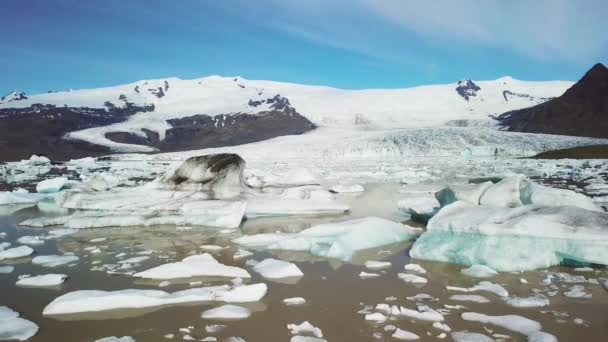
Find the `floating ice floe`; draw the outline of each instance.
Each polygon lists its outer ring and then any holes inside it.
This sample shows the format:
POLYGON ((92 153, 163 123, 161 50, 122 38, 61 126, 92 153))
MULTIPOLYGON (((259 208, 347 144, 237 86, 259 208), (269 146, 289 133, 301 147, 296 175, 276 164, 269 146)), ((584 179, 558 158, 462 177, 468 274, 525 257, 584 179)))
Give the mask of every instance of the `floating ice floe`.
POLYGON ((335 185, 330 188, 330 191, 336 193, 355 193, 364 192, 365 188, 361 185, 357 184, 345 185, 347 184, 337 184, 339 185, 335 185))
POLYGON ((14 266, 0 266, 0 274, 9 274, 13 272, 15 268, 14 266))
POLYGON ((49 287, 61 285, 67 278, 67 275, 63 274, 47 274, 43 275, 21 278, 16 282, 16 286, 27 287, 49 287))
POLYGON ((30 204, 34 205, 40 201, 50 198, 51 200, 56 194, 50 194, 30 193, 26 190, 22 189, 18 189, 11 192, 5 191, 0 191, 0 205, 30 204))
POLYGON ((400 307, 400 315, 411 318, 425 321, 440 322, 444 321, 443 315, 435 310, 426 305, 418 305, 416 310, 408 309, 404 307, 400 307))
POLYGON ((99 339, 98 339, 93 342, 134 342, 136 341, 133 337, 129 336, 118 337, 114 336, 109 336, 111 337, 106 337, 99 339))
POLYGON ((398 340, 411 341, 420 339, 420 336, 411 332, 397 328, 392 335, 392 338, 398 340))
POLYGON ((520 308, 524 308, 541 307, 547 306, 551 303, 548 298, 540 294, 536 294, 528 297, 506 297, 502 299, 507 305, 520 308))
POLYGON ((376 278, 380 276, 380 274, 376 273, 371 273, 362 271, 362 272, 359 273, 359 277, 363 279, 376 278))
POLYGON ((439 322, 434 322, 432 325, 433 328, 446 332, 450 332, 451 330, 450 326, 447 325, 447 324, 439 322))
POLYGON ((27 246, 20 246, 16 247, 10 248, 0 251, 0 260, 11 259, 15 259, 25 257, 31 255, 34 251, 33 249, 27 246))
POLYGON ((461 273, 465 275, 470 277, 481 278, 487 278, 492 277, 498 274, 498 272, 487 266, 483 265, 476 264, 461 270, 461 273))
POLYGON ((69 255, 40 255, 42 256, 37 256, 32 259, 32 264, 39 265, 43 267, 57 267, 77 262, 79 260, 79 256, 69 255))
POLYGON ((398 278, 404 281, 404 282, 416 284, 425 284, 429 281, 425 278, 417 275, 405 273, 398 273, 398 278))
POLYGON ((245 319, 251 316, 251 311, 245 307, 233 305, 224 305, 219 307, 205 311, 202 313, 201 317, 205 319, 216 320, 238 320, 245 319))
POLYGON ((404 267, 404 269, 408 271, 412 271, 421 274, 426 274, 427 272, 423 267, 418 264, 417 264, 409 263, 411 264, 406 264, 404 267))
POLYGON ((237 267, 224 265, 216 260, 209 253, 190 256, 185 258, 181 261, 162 265, 134 274, 134 277, 150 279, 172 279, 205 276, 230 277, 235 278, 251 278, 250 274, 244 269, 237 267))
POLYGON ((68 180, 66 177, 55 177, 57 178, 47 179, 39 182, 36 186, 36 191, 39 193, 55 193, 62 189, 68 180))
POLYGON ((500 297, 508 297, 508 292, 505 288, 498 284, 496 284, 486 281, 481 281, 480 283, 474 286, 469 288, 465 288, 452 286, 445 286, 448 290, 464 292, 468 292, 483 291, 490 292, 500 297))
POLYGON ((365 262, 365 266, 367 269, 374 270, 378 270, 388 268, 392 266, 391 262, 375 261, 371 260, 365 262))
POLYGON ((287 298, 283 300, 283 303, 287 306, 298 306, 306 304, 306 300, 302 297, 294 297, 292 298, 287 298))
POLYGON ((45 240, 44 240, 38 236, 23 236, 19 238, 18 237, 17 242, 18 242, 25 245, 39 245, 44 244, 45 240))
POLYGON ((265 234, 248 235, 232 241, 244 247, 274 250, 288 250, 309 252, 313 255, 337 259, 349 262, 356 251, 387 245, 412 239, 419 234, 420 230, 398 223, 375 217, 369 217, 342 222, 323 224, 315 226, 297 233, 265 234))
POLYGON ((28 320, 19 317, 19 313, 5 306, 0 306, 0 340, 14 340, 23 341, 27 340, 33 336, 38 332, 39 328, 36 324, 28 320))
POLYGON ((234 287, 227 285, 189 289, 170 293, 159 290, 151 290, 131 289, 112 291, 88 290, 79 290, 62 295, 54 300, 44 308, 43 315, 57 315, 125 309, 138 309, 180 304, 217 301, 218 302, 252 302, 259 301, 267 292, 266 284, 254 284, 234 287))
POLYGON ((304 322, 298 325, 296 324, 289 324, 287 325, 287 329, 289 330, 292 335, 311 335, 317 338, 322 338, 323 336, 322 330, 319 328, 314 326, 310 323, 308 321, 304 321, 304 322))
POLYGON ((461 315, 462 319, 469 321, 475 321, 484 324, 491 324, 515 332, 520 333, 528 337, 528 341, 557 342, 557 338, 550 334, 541 331, 542 327, 540 323, 518 315, 492 316, 471 312, 466 312, 461 315))
POLYGON ((254 265, 254 270, 265 278, 270 279, 276 279, 301 277, 304 275, 297 265, 293 264, 294 263, 276 259, 268 258, 254 265))
POLYGON ((427 230, 414 244, 409 254, 415 258, 469 265, 482 264, 499 271, 509 271, 528 270, 556 265, 569 260, 587 263, 608 264, 608 214, 574 207, 547 207, 528 205, 515 208, 494 208, 475 205, 460 201, 442 208, 428 223, 427 230))

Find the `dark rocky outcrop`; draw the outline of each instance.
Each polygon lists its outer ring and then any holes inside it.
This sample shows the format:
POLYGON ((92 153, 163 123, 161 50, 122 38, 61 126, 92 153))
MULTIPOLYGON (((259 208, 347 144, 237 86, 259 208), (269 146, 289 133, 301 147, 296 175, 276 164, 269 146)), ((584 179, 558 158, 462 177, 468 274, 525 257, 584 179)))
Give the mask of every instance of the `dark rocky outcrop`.
POLYGON ((538 133, 608 138, 608 69, 603 64, 597 63, 584 76, 561 96, 535 106, 505 113, 496 118, 501 125, 512 131, 538 133))
POLYGON ((462 97, 467 101, 469 101, 470 97, 474 97, 477 96, 477 91, 481 90, 481 88, 471 80, 469 79, 458 81, 456 90, 458 94, 462 97))
POLYGON ((71 107, 59 107, 52 105, 35 104, 25 108, 10 108, 0 109, 0 160, 15 160, 28 158, 33 154, 44 155, 55 160, 59 160, 107 154, 111 152, 108 148, 79 141, 67 140, 63 138, 66 133, 73 131, 89 128, 108 125, 124 121, 130 116, 138 112, 154 111, 154 106, 137 106, 128 102, 123 108, 112 105, 105 108, 71 107))

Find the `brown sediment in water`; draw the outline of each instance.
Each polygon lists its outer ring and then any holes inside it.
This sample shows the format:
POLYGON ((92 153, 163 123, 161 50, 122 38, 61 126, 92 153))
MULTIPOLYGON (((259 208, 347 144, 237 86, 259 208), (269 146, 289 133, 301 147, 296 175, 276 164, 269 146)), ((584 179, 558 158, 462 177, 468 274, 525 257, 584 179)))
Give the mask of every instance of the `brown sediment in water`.
MULTIPOLYGON (((228 244, 239 232, 221 233, 216 229, 197 229, 178 231, 173 227, 142 227, 123 229, 87 229, 75 235, 34 247, 38 255, 73 252, 82 258, 75 267, 41 268, 28 262, 17 264, 13 274, 0 275, 0 303, 13 309, 40 326, 40 332, 29 341, 92 341, 101 337, 131 335, 138 341, 164 341, 163 335, 173 333, 176 340, 181 340, 180 328, 194 326, 191 334, 194 338, 240 336, 249 341, 287 341, 291 337, 286 324, 308 322, 320 328, 328 341, 391 341, 391 334, 383 330, 384 325, 391 324, 419 335, 422 341, 434 341, 441 331, 432 327, 431 323, 402 318, 379 325, 369 324, 359 312, 365 305, 394 304, 414 309, 416 303, 406 298, 424 292, 438 299, 427 303, 436 310, 444 304, 467 306, 467 310, 452 310, 444 318, 453 331, 466 330, 490 335, 484 328, 513 337, 512 341, 526 341, 523 335, 505 329, 460 319, 461 312, 476 312, 492 315, 515 314, 540 322, 545 332, 555 335, 561 341, 604 341, 608 331, 608 293, 596 284, 584 284, 587 293, 593 294, 591 299, 566 298, 562 293, 573 284, 559 284, 559 293, 550 299, 550 306, 541 308, 516 308, 508 306, 496 295, 485 292, 474 292, 492 301, 484 304, 449 300, 449 296, 461 293, 447 290, 446 286, 470 287, 483 280, 501 284, 513 295, 525 297, 533 294, 533 289, 547 288, 542 282, 548 271, 583 275, 589 278, 608 277, 607 268, 599 268, 592 272, 576 272, 571 268, 561 267, 521 273, 503 273, 488 279, 476 279, 460 274, 461 266, 443 263, 412 260, 407 256, 411 241, 361 252, 349 263, 324 259, 300 252, 255 252, 249 259, 261 260, 267 257, 276 257, 296 263, 305 275, 293 285, 263 279, 246 265, 246 260, 234 261, 232 256, 238 247, 228 244), (253 277, 247 283, 265 282, 269 287, 268 293, 259 303, 243 304, 253 311, 253 316, 243 321, 220 322, 201 319, 201 313, 222 303, 198 303, 190 305, 53 317, 42 317, 42 309, 54 299, 67 292, 83 289, 116 290, 130 288, 157 289, 160 282, 146 281, 123 275, 112 276, 100 271, 91 271, 93 259, 113 264, 119 252, 128 252, 128 258, 143 250, 155 250, 150 259, 133 269, 138 271, 180 259, 192 253, 202 253, 199 245, 212 244, 229 247, 214 254, 222 263, 247 268, 253 277), (14 285, 19 274, 67 273, 70 278, 58 289, 19 288, 14 285), (418 263, 427 270, 428 283, 423 286, 415 286, 398 279, 397 274, 404 271, 403 266, 411 262, 418 263), (361 266, 367 260, 391 261, 391 267, 380 271, 370 271, 361 266), (307 304, 300 306, 285 306, 282 301, 291 297, 305 297, 307 304), (203 328, 209 324, 224 324, 228 327, 220 333, 208 334, 203 328), (378 278, 362 279, 358 276, 361 271, 380 273, 378 278), (561 318, 540 311, 566 312, 569 316, 560 323, 561 318), (93 245, 100 247, 103 253, 93 255, 83 249, 93 245), (106 236, 106 241, 92 244, 90 239, 106 236), (581 325, 573 323, 574 318, 580 318, 588 323, 581 325), (380 339, 373 339, 373 333, 383 334, 380 339), (521 284, 520 278, 526 279, 529 284, 521 284), (395 296, 396 302, 385 298, 395 296)), ((395 184, 368 185, 367 193, 349 199, 353 209, 346 217, 311 217, 254 219, 243 222, 242 231, 246 234, 281 231, 298 231, 318 223, 374 215, 401 221, 408 219, 396 210, 396 200, 401 197, 395 184)), ((21 235, 37 235, 39 230, 13 227, 16 220, 32 215, 32 211, 11 216, 0 228, 8 233, 7 240, 12 241, 21 235)), ((190 288, 187 282, 181 281, 159 289, 170 292, 190 288)), ((205 285, 228 283, 229 279, 196 278, 188 281, 203 280, 205 285)))

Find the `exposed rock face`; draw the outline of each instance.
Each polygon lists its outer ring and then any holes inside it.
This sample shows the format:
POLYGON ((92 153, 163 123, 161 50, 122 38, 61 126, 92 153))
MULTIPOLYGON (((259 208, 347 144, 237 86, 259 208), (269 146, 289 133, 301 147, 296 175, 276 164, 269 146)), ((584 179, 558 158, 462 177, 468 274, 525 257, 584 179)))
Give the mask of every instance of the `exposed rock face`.
POLYGON ((314 124, 298 113, 290 104, 288 99, 278 95, 274 97, 259 101, 249 101, 250 107, 257 107, 265 103, 270 105, 270 111, 264 111, 254 114, 246 114, 242 113, 217 115, 213 116, 201 114, 176 119, 166 120, 172 127, 165 132, 165 138, 161 141, 157 132, 143 130, 147 137, 140 136, 126 132, 114 132, 106 133, 107 138, 116 142, 152 146, 163 152, 187 150, 236 145, 264 140, 284 135, 295 135, 304 133, 315 128, 314 124))
POLYGON ((496 117, 500 124, 512 131, 595 137, 602 138, 608 138, 608 68, 599 63, 594 66, 575 84, 561 96, 532 107, 508 112, 496 117))
POLYGON ((481 91, 481 88, 471 80, 470 79, 466 79, 458 82, 456 90, 460 96, 461 96, 467 101, 469 101, 470 97, 474 97, 477 96, 477 91, 481 91))
POLYGON ((223 153, 191 157, 187 159, 184 163, 171 174, 168 174, 162 177, 159 182, 161 188, 176 190, 191 190, 202 191, 208 194, 211 199, 222 199, 231 198, 239 195, 244 186, 243 173, 245 166, 245 162, 239 155, 233 154, 223 153))
POLYGON ((53 159, 66 159, 107 154, 111 152, 107 147, 93 145, 80 141, 74 141, 62 139, 67 132, 88 128, 107 125, 123 121, 136 112, 154 111, 154 106, 136 106, 127 102, 124 107, 110 106, 103 108, 71 107, 59 107, 52 105, 35 104, 25 108, 12 108, 0 109, 0 160, 14 160, 27 158, 33 154, 45 155, 53 159))
POLYGON ((5 102, 10 102, 23 100, 28 98, 25 94, 24 92, 17 92, 13 91, 8 94, 0 98, 0 103, 5 102))

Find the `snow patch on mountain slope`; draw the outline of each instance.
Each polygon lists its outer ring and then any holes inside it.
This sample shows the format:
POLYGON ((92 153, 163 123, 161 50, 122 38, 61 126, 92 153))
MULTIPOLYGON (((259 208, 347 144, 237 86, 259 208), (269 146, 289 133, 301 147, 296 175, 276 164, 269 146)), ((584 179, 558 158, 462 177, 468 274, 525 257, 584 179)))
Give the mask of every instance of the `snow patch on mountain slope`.
POLYGON ((475 91, 475 95, 466 99, 457 92, 458 83, 398 89, 347 90, 321 86, 314 86, 268 81, 248 80, 238 77, 209 76, 203 78, 188 80, 173 78, 143 81, 112 87, 32 95, 23 100, 11 102, 0 102, 0 108, 27 107, 36 103, 51 104, 59 106, 103 108, 107 100, 117 106, 124 105, 125 99, 137 105, 154 105, 156 109, 152 112, 134 114, 126 122, 69 133, 67 137, 106 146, 121 152, 148 152, 154 149, 147 146, 117 143, 104 138, 107 132, 128 132, 144 137, 143 128, 158 132, 162 140, 166 130, 171 127, 166 120, 200 114, 212 115, 234 113, 248 113, 253 114, 271 109, 266 103, 253 107, 249 101, 261 101, 279 94, 289 99, 292 106, 301 114, 319 126, 338 127, 363 127, 367 129, 419 128, 443 126, 451 120, 477 121, 488 120, 488 116, 537 104, 547 98, 559 96, 574 83, 566 81, 528 82, 506 77, 491 81, 474 82, 480 89, 475 91), (529 96, 504 96, 505 91, 529 96))

